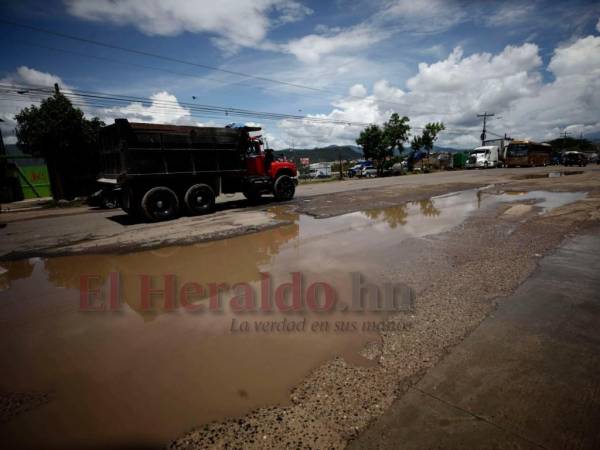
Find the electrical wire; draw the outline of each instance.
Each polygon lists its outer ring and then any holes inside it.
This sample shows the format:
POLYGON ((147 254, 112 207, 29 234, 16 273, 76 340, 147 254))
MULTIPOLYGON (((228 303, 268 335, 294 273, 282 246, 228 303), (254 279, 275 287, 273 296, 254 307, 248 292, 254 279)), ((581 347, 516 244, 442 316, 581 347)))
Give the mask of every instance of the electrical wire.
MULTIPOLYGON (((279 80, 272 78, 226 69, 164 55, 118 45, 51 30, 44 28, 0 18, 0 23, 11 26, 34 31, 61 38, 94 45, 110 49, 162 60, 172 63, 176 63, 224 73, 250 79, 277 84, 283 86, 316 92, 357 99, 364 99, 364 97, 347 94, 343 94, 327 89, 291 82, 279 80)), ((407 105, 402 104, 385 100, 378 99, 379 103, 390 105, 405 109, 407 105)), ((442 114, 438 112, 422 112, 419 114, 442 114)))
MULTIPOLYGON (((120 96, 113 94, 79 90, 66 90, 62 92, 68 99, 84 100, 92 105, 96 105, 100 107, 116 107, 120 104, 138 103, 148 107, 159 108, 165 110, 180 111, 184 109, 197 112, 210 113, 220 113, 227 116, 261 118, 262 119, 293 120, 307 122, 367 127, 370 124, 363 122, 356 122, 290 114, 248 110, 238 108, 196 104, 159 99, 152 99, 134 96, 120 96)), ((55 91, 51 88, 38 86, 0 84, 0 88, 6 93, 31 94, 44 98, 55 91)))

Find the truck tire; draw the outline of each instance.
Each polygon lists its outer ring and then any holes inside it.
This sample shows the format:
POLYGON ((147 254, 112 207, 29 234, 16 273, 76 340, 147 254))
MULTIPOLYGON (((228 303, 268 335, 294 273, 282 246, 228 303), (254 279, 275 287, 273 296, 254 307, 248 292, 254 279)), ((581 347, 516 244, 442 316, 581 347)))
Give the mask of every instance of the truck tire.
POLYGON ((150 221, 156 221, 169 220, 177 217, 179 213, 179 200, 174 191, 167 187, 161 187, 153 187, 145 193, 142 199, 141 204, 142 211, 145 218, 150 221))
POLYGON ((295 193, 295 186, 294 182, 290 176, 286 175, 280 175, 276 180, 273 188, 273 192, 275 199, 280 201, 284 201, 292 199, 295 193))
POLYGON ((134 190, 130 187, 126 187, 121 191, 120 206, 123 211, 131 216, 136 217, 141 217, 141 211, 139 197, 134 190))
POLYGON ((214 208, 215 202, 215 196, 211 187, 205 184, 194 184, 185 193, 184 199, 188 212, 193 215, 204 214, 211 212, 214 208))

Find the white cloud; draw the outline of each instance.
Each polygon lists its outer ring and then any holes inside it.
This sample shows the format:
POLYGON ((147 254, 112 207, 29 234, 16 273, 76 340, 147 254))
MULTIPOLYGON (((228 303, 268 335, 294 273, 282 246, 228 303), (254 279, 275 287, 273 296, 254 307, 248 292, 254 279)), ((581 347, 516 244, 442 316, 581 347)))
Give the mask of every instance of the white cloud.
POLYGON ((490 26, 506 26, 519 24, 528 20, 535 7, 534 3, 508 3, 502 5, 496 10, 489 15, 485 17, 484 22, 490 26))
MULTIPOLYGON (((431 121, 444 121, 449 129, 441 137, 440 144, 465 148, 478 144, 481 124, 476 115, 484 111, 495 112, 498 119, 493 119, 488 126, 490 130, 499 134, 506 132, 515 137, 545 140, 557 137, 565 128, 576 133, 600 133, 600 37, 588 36, 556 49, 547 68, 555 77, 554 81, 544 82, 540 72, 543 68, 538 46, 528 43, 518 46, 508 46, 498 54, 480 53, 465 56, 460 48, 456 48, 447 58, 432 64, 419 64, 417 73, 406 82, 406 92, 383 79, 375 83, 370 94, 350 97, 334 102, 332 111, 319 117, 352 122, 383 123, 393 111, 408 115, 414 128, 431 121)), ((279 126, 283 132, 299 141, 305 146, 324 145, 335 143, 353 144, 361 128, 338 125, 283 123, 279 126)))
POLYGON ((586 73, 600 75, 597 71, 600 66, 600 37, 594 36, 588 36, 566 46, 557 48, 549 64, 548 68, 557 76, 565 76, 573 74, 584 74, 586 73))
POLYGON ((387 2, 386 6, 374 18, 377 22, 387 23, 395 27, 400 31, 418 33, 436 33, 444 31, 460 23, 468 18, 466 10, 460 6, 457 2, 449 0, 393 0, 387 2))
POLYGON ((525 44, 519 47, 507 46, 499 55, 492 55, 488 53, 479 53, 463 58, 463 50, 459 47, 455 48, 447 59, 430 65, 423 63, 419 64, 419 71, 417 75, 407 81, 407 86, 413 90, 421 90, 425 89, 433 91, 446 92, 464 88, 474 83, 501 78, 525 71, 526 72, 535 69, 541 65, 541 59, 538 54, 538 47, 534 44, 525 44))
POLYGON ((299 39, 292 40, 280 47, 285 52, 291 53, 304 63, 313 64, 318 63, 323 56, 334 54, 342 54, 364 49, 388 36, 385 31, 361 25, 356 27, 351 28, 325 32, 324 34, 313 34, 307 35, 299 39))
POLYGON ((215 42, 224 48, 256 46, 264 40, 270 28, 299 20, 312 12, 309 8, 294 0, 198 0, 194 1, 182 0, 123 0, 119 1, 109 0, 64 0, 69 13, 77 17, 88 20, 109 22, 119 25, 132 25, 147 35, 174 36, 185 32, 198 33, 209 33, 216 37, 215 42))
POLYGON ((50 95, 45 93, 41 94, 33 90, 27 90, 25 86, 38 87, 53 87, 56 82, 63 93, 70 93, 69 97, 75 102, 75 106, 83 110, 88 118, 96 116, 108 124, 112 123, 115 118, 126 118, 133 121, 203 126, 193 116, 190 110, 180 105, 178 99, 173 95, 165 91, 156 93, 151 96, 151 104, 147 106, 136 101, 125 106, 109 108, 99 108, 86 103, 84 99, 73 93, 72 87, 65 83, 59 76, 24 66, 19 66, 14 73, 0 79, 0 83, 24 87, 21 92, 2 102, 0 109, 0 117, 5 121, 0 123, 6 144, 16 142, 14 131, 16 124, 14 116, 24 108, 33 105, 39 106, 41 99, 50 95))
POLYGON ((199 125, 192 117, 191 111, 179 104, 177 97, 164 91, 153 94, 150 98, 152 102, 148 107, 139 102, 135 102, 123 107, 106 108, 101 111, 101 115, 106 123, 111 123, 114 118, 126 118, 131 121, 153 123, 185 125, 199 125))
POLYGON ((0 111, 0 117, 4 120, 0 124, 5 143, 11 144, 16 142, 16 138, 13 133, 17 123, 13 117, 24 108, 33 105, 39 105, 40 101, 40 94, 32 90, 27 90, 26 86, 37 87, 53 88, 55 84, 58 84, 62 92, 67 93, 72 92, 70 86, 63 82, 61 78, 55 75, 37 70, 26 66, 19 66, 14 73, 8 75, 0 80, 1 84, 18 86, 20 87, 25 86, 19 94, 14 94, 1 102, 0 111))
POLYGON ((364 97, 367 95, 367 91, 363 84, 355 84, 350 88, 349 92, 350 96, 355 97, 364 97))
POLYGON ((57 84, 61 87, 66 87, 61 78, 55 75, 24 66, 17 67, 17 69, 14 81, 18 83, 35 86, 52 87, 57 84))
POLYGON ((375 82, 373 88, 373 93, 375 98, 380 101, 389 103, 394 102, 400 102, 404 96, 405 92, 398 88, 391 86, 387 80, 380 80, 375 82))

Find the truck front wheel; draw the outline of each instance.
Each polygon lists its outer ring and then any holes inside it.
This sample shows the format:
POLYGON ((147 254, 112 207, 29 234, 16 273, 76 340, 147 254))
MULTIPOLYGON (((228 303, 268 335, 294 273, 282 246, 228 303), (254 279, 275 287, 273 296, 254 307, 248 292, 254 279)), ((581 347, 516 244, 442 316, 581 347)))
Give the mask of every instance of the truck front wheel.
POLYGON ((273 191, 274 196, 276 200, 284 201, 292 199, 295 193, 295 186, 294 182, 290 176, 286 175, 280 175, 276 180, 274 184, 273 191))
POLYGON ((172 219, 178 216, 179 210, 179 201, 177 196, 174 191, 166 187, 154 187, 146 192, 142 199, 141 204, 142 210, 145 218, 150 221, 159 221, 172 219))
POLYGON ((195 184, 188 189, 184 197, 185 204, 189 212, 194 215, 199 214, 206 214, 213 210, 215 203, 215 196, 211 187, 205 184, 195 184))

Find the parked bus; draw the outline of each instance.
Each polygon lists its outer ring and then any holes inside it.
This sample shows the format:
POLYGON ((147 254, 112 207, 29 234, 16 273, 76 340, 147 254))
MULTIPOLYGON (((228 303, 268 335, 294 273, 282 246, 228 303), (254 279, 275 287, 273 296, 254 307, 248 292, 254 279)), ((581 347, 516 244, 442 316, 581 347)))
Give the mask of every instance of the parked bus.
POLYGON ((531 141, 513 141, 508 145, 506 163, 506 167, 526 167, 545 166, 551 164, 552 147, 548 144, 542 144, 531 141))

